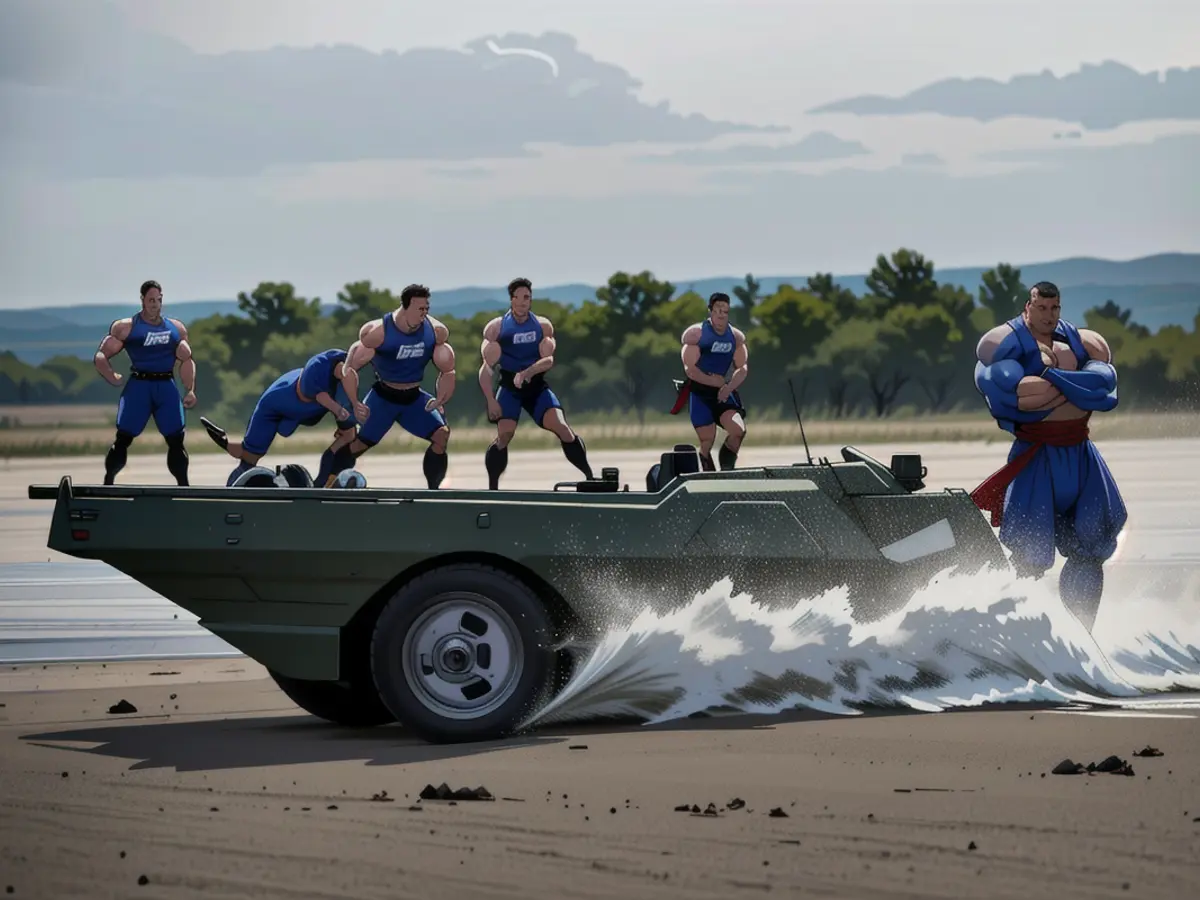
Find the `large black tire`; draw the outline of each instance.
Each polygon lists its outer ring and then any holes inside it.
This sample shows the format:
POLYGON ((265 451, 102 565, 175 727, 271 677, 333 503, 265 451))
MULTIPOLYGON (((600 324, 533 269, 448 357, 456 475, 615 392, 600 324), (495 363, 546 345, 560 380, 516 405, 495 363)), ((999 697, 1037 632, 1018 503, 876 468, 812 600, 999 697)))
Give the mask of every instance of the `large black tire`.
POLYGON ((271 677, 288 698, 302 709, 314 716, 338 725, 355 728, 374 727, 394 723, 396 718, 382 702, 374 685, 368 680, 361 684, 341 682, 296 679, 271 671, 271 677))
POLYGON ((377 621, 371 644, 371 666, 381 698, 406 730, 434 743, 492 740, 514 734, 526 718, 549 700, 556 685, 553 623, 539 597, 519 580, 495 568, 477 564, 454 564, 428 572, 405 584, 388 602, 377 621))

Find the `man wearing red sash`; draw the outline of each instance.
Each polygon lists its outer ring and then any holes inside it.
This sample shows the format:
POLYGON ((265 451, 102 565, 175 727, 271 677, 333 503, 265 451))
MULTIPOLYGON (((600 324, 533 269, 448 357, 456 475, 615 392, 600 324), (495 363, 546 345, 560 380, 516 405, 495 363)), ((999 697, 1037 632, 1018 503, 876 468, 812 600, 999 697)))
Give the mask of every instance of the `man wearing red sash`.
POLYGON ((1018 576, 1038 576, 1053 566, 1056 548, 1066 559, 1059 582, 1061 599, 1071 608, 1094 616, 1103 590, 1103 563, 1116 551, 1117 537, 1127 521, 1126 507, 1108 467, 1089 437, 1088 421, 1093 413, 1110 411, 1117 406, 1117 375, 1106 340, 1094 330, 1080 329, 1060 317, 1060 296, 1056 285, 1042 281, 1032 288, 1022 314, 988 331, 978 343, 975 383, 1000 428, 1015 435, 1006 465, 977 487, 971 497, 981 509, 991 513, 991 525, 1000 527, 1000 540, 1010 551, 1018 576))

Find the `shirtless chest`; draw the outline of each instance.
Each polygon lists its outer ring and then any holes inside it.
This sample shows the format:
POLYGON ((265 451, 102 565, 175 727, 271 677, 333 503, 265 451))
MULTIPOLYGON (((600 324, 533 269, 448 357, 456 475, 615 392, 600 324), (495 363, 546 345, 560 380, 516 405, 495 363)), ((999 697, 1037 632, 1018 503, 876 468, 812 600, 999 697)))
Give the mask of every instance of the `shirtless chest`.
POLYGON ((1045 365, 1066 370, 1074 370, 1078 369, 1076 357, 1067 344, 1056 341, 1049 347, 1039 342, 1042 359, 1045 365))

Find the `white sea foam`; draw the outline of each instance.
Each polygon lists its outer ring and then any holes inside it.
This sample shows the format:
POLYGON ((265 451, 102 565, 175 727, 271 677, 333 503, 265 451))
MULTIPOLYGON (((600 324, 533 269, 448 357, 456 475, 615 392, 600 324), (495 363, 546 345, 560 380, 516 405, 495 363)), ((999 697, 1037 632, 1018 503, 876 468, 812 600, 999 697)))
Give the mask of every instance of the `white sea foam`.
POLYGON ((531 725, 609 717, 635 717, 652 724, 703 712, 773 713, 804 707, 830 713, 856 715, 865 707, 899 707, 932 712, 996 702, 1043 701, 1129 707, 1200 706, 1200 698, 1162 698, 1161 692, 1200 690, 1200 625, 1194 609, 1153 599, 1107 597, 1091 633, 1063 606, 1057 595, 1057 578, 1017 581, 1008 573, 956 575, 943 571, 894 615, 865 625, 853 620, 845 588, 798 600, 790 609, 767 609, 723 579, 670 615, 643 612, 630 626, 610 631, 580 665, 566 689, 527 723, 531 725))

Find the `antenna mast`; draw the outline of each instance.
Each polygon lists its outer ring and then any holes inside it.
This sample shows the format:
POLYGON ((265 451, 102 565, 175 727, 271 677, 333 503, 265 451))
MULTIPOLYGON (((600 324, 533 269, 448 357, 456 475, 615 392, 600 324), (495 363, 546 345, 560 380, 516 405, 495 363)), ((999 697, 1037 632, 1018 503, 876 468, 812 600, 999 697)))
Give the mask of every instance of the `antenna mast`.
POLYGON ((800 411, 797 401, 792 379, 789 377, 788 382, 795 413, 799 426, 806 454, 807 460, 810 466, 813 462, 805 434, 800 411))

